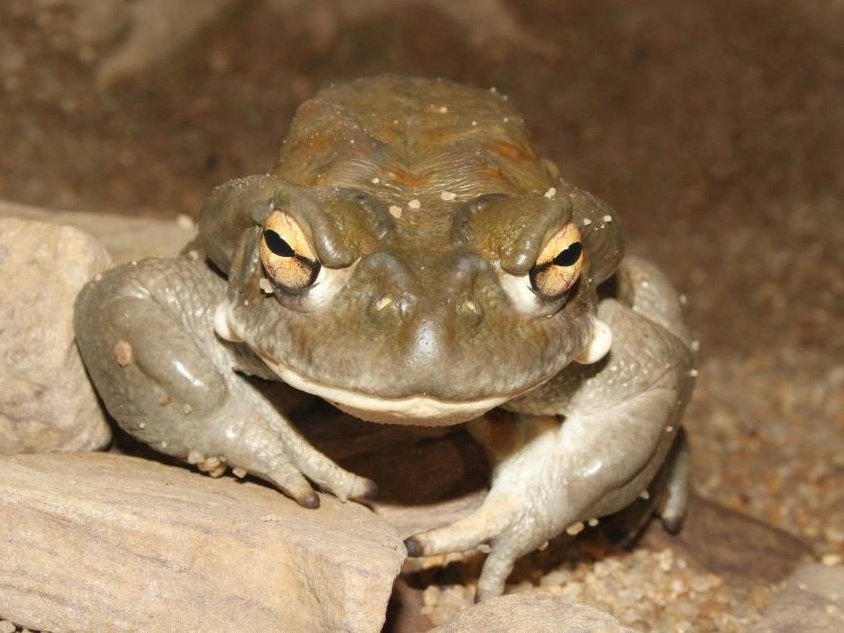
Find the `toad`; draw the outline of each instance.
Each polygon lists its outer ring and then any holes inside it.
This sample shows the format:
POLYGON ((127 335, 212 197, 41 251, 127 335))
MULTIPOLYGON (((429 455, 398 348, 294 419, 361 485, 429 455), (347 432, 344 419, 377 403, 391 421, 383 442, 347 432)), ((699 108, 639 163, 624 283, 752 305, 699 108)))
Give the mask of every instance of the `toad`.
POLYGON ((624 254, 620 219, 608 205, 561 178, 555 165, 537 155, 522 121, 500 94, 439 80, 381 76, 327 86, 299 108, 273 172, 235 179, 212 191, 198 219, 201 256, 145 260, 113 269, 83 288, 76 305, 75 328, 83 359, 108 411, 127 432, 160 452, 219 471, 226 467, 264 479, 305 507, 319 506, 315 485, 345 500, 374 494, 374 483, 345 470, 311 446, 288 417, 249 377, 277 380, 329 402, 356 417, 376 423, 436 426, 464 424, 489 455, 493 472, 488 496, 475 512, 453 524, 415 535, 405 542, 410 555, 429 555, 490 546, 477 588, 479 599, 500 594, 516 560, 566 530, 625 508, 642 496, 658 474, 665 481, 660 516, 668 528, 680 526, 687 500, 688 459, 680 418, 693 388, 694 354, 677 293, 653 263, 624 254))

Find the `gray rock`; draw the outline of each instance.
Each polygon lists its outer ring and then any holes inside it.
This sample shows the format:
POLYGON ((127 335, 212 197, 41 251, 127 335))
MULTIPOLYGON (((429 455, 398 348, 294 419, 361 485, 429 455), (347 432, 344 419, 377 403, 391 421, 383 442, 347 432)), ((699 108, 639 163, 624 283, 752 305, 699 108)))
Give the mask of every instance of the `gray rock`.
POLYGON ((753 628, 753 633, 789 633, 796 631, 807 633, 839 633, 844 630, 844 566, 840 565, 829 566, 821 564, 813 564, 798 569, 787 580, 765 614, 762 621, 753 628))
POLYGON ((122 216, 105 213, 85 212, 43 208, 0 200, 0 217, 12 217, 71 226, 88 233, 103 242, 116 265, 153 256, 174 257, 196 234, 196 229, 192 220, 186 217, 174 220, 122 216))
POLYGON ((24 452, 93 450, 107 444, 110 432, 75 347, 72 325, 73 302, 78 291, 89 278, 109 266, 110 259, 104 247, 93 238, 74 228, 11 218, 0 218, 0 454, 24 452))
POLYGON ((132 457, 95 453, 22 455, 0 458, 0 523, 4 529, 0 547, 0 593, 3 597, 2 616, 20 626, 50 631, 103 630, 379 631, 384 621, 387 601, 406 552, 394 529, 361 505, 341 502, 326 494, 318 511, 301 508, 272 488, 227 477, 213 479, 190 471, 132 457))
POLYGON ((508 595, 478 604, 460 612, 444 625, 434 630, 440 633, 474 633, 478 631, 489 633, 633 633, 634 630, 623 626, 610 615, 592 607, 549 594, 541 593, 522 593, 508 595))

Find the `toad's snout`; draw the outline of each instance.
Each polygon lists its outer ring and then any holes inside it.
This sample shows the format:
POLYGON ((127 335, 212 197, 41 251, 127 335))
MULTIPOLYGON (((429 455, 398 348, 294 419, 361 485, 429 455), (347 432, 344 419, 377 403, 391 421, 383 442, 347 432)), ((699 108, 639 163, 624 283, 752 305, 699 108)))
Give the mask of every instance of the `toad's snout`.
POLYGON ((401 351, 406 357, 406 361, 415 365, 444 362, 445 355, 452 356, 460 341, 472 336, 483 323, 485 311, 483 297, 489 294, 489 284, 494 280, 490 265, 479 256, 464 252, 452 252, 438 260, 416 260, 385 253, 374 254, 359 263, 358 272, 366 275, 370 281, 371 294, 368 316, 380 331, 395 338, 397 352, 401 351))

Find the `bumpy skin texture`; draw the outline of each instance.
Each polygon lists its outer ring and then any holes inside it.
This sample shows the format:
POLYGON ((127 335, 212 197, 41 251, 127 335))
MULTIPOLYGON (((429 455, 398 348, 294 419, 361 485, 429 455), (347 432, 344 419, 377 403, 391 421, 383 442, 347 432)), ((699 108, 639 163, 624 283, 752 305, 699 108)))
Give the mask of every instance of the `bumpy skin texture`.
POLYGON ((325 398, 354 415, 375 422, 433 425, 465 423, 494 463, 491 490, 483 506, 463 521, 408 538, 408 552, 416 556, 455 551, 487 543, 492 547, 478 584, 478 598, 500 595, 515 560, 571 526, 622 510, 660 482, 661 514, 668 528, 678 528, 685 509, 688 462, 679 419, 692 391, 693 356, 678 297, 664 276, 648 262, 624 256, 619 221, 609 206, 560 179, 554 166, 536 155, 520 119, 500 95, 442 81, 385 76, 330 86, 300 107, 273 174, 236 179, 213 191, 200 217, 201 257, 145 261, 115 269, 84 288, 77 301, 76 326, 79 348, 107 408, 126 431, 160 451, 188 460, 218 475, 226 465, 266 479, 305 506, 319 505, 310 481, 345 499, 373 494, 374 483, 344 471, 310 446, 257 378, 273 378, 325 398), (269 225, 280 212, 300 230, 305 253, 317 266, 307 286, 293 290, 281 283, 261 254, 269 225), (561 295, 545 296, 532 284, 540 260, 563 227, 577 227, 581 252, 577 279, 561 295))

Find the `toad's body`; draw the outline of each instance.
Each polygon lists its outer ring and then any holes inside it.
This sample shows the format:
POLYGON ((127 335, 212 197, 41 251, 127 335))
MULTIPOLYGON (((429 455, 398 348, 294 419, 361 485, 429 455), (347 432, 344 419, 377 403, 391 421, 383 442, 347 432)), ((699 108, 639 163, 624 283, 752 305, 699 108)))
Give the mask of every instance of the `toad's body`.
POLYGON ((644 492, 662 466, 669 479, 663 518, 676 525, 685 504, 685 457, 678 422, 691 391, 692 358, 676 294, 653 265, 624 256, 618 219, 605 204, 559 179, 553 166, 536 155, 520 119, 499 95, 446 82, 386 76, 330 86, 300 108, 273 174, 233 180, 212 192, 200 217, 200 241, 207 259, 148 260, 112 271, 84 289, 78 300, 76 326, 80 350, 108 409, 126 431, 163 452, 183 458, 211 457, 270 481, 304 505, 318 504, 308 479, 344 498, 370 494, 372 483, 343 470, 312 448, 245 374, 280 379, 293 387, 323 397, 364 420, 403 424, 444 425, 464 422, 487 450, 494 465, 492 488, 483 506, 459 523, 411 537, 407 546, 413 555, 466 549, 487 541, 493 546, 478 586, 481 596, 499 594, 515 559, 573 524, 623 509, 644 492))

